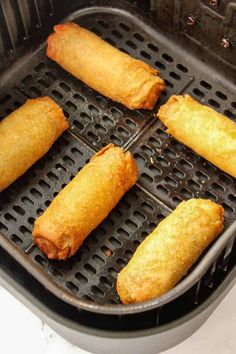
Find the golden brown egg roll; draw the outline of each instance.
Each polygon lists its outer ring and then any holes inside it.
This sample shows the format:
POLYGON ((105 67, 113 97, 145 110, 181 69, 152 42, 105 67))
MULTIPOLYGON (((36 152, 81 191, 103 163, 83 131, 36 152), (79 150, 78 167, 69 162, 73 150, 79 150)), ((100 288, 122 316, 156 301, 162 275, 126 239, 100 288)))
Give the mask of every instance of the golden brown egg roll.
POLYGON ((159 109, 158 116, 161 121, 168 127, 167 132, 174 136, 178 140, 186 145, 203 157, 225 172, 236 178, 236 124, 226 117, 207 106, 201 104, 188 95, 186 94, 183 96, 171 96, 169 100, 159 109))
POLYGON ((49 150, 56 139, 61 135, 64 130, 68 128, 68 124, 62 110, 53 100, 48 97, 27 100, 27 102, 0 122, 0 192, 7 187, 20 176, 49 150))
POLYGON ((174 287, 187 272, 204 250, 215 238, 223 229, 224 216, 224 211, 221 206, 209 200, 199 199, 189 199, 191 200, 181 202, 178 207, 157 226, 149 236, 140 244, 127 266, 118 274, 117 285, 117 290, 122 302, 126 304, 145 301, 159 296, 167 292, 174 287))
POLYGON ((135 59, 113 47, 95 34, 85 29, 74 23, 68 23, 54 26, 54 32, 48 39, 47 56, 55 61, 67 71, 97 91, 113 100, 121 103, 131 109, 152 109, 164 87, 164 81, 158 76, 159 72, 149 65, 140 60, 135 59))
POLYGON ((48 208, 35 222, 33 233, 33 238, 35 242, 48 257, 54 259, 64 259, 71 256, 77 251, 84 240, 89 234, 93 230, 103 221, 128 189, 134 185, 138 177, 138 173, 136 164, 130 152, 124 152, 122 148, 116 147, 111 143, 92 157, 90 161, 56 197, 48 208))

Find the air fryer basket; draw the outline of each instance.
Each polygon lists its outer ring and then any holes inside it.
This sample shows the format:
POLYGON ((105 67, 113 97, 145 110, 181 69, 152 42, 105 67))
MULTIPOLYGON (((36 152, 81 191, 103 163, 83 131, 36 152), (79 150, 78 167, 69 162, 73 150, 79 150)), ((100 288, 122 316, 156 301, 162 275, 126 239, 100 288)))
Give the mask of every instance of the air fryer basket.
MULTIPOLYGON (((221 171, 167 134, 164 127, 153 115, 171 94, 187 92, 195 98, 221 112, 234 120, 236 111, 235 88, 228 77, 235 69, 231 59, 234 53, 233 41, 227 54, 210 53, 211 48, 201 52, 202 56, 196 57, 194 44, 187 52, 184 42, 194 35, 189 28, 189 17, 194 8, 189 9, 189 16, 184 16, 187 22, 179 27, 186 37, 179 35, 179 42, 169 34, 156 29, 154 24, 128 3, 107 1, 71 2, 72 6, 66 15, 57 1, 40 1, 38 8, 35 1, 31 10, 38 18, 33 22, 37 29, 34 40, 30 37, 21 2, 13 9, 19 25, 9 31, 11 18, 6 16, 8 1, 0 1, 0 20, 3 24, 0 29, 7 58, 12 65, 7 65, 6 57, 2 62, 0 86, 0 114, 2 118, 25 102, 27 98, 48 95, 61 105, 70 123, 70 129, 60 137, 46 156, 36 163, 33 167, 1 194, 0 203, 0 245, 56 296, 78 309, 78 321, 86 318, 87 324, 106 329, 106 320, 109 316, 109 326, 115 329, 127 329, 152 327, 170 321, 177 313, 181 315, 196 308, 212 294, 235 265, 232 255, 235 248, 236 223, 234 222, 236 193, 234 179, 221 171), (116 276, 129 260, 139 244, 180 201, 193 197, 200 197, 212 199, 224 206, 226 219, 224 233, 207 251, 185 279, 166 295, 145 303, 126 306, 120 305, 115 289, 116 276), (66 261, 49 261, 32 242, 31 233, 34 221, 45 209, 56 195, 88 161, 95 152, 110 142, 122 146, 132 152, 139 166, 140 176, 138 183, 128 192, 107 218, 86 240, 76 255, 66 261), (159 70, 166 83, 166 89, 153 112, 132 111, 100 95, 67 73, 45 55, 45 40, 53 24, 62 21, 72 20, 96 33, 116 47, 151 64, 159 70), (15 28, 20 28, 18 35, 24 35, 26 43, 19 46, 14 42, 15 28), (40 17, 44 13, 51 15, 46 18, 40 17), (90 312, 90 317, 84 315, 84 311, 90 312)), ((172 0, 162 8, 163 14, 171 11, 172 0)), ((159 15, 152 11, 147 14, 157 19, 159 15)), ((160 2, 154 0, 151 5, 158 8, 160 2)), ((196 1, 189 1, 187 6, 194 5, 196 1)), ((149 9, 148 4, 143 10, 149 9)))
MULTIPOLYGON (((120 329, 118 330, 113 328, 113 321, 110 315, 106 320, 108 330, 99 329, 101 318, 96 317, 92 319, 84 313, 79 312, 70 305, 56 298, 11 257, 4 251, 0 248, 0 285, 2 285, 22 302, 46 323, 66 339, 74 344, 95 354, 118 354, 121 352, 133 354, 155 354, 177 344, 185 339, 199 328, 199 327, 209 316, 232 286, 235 282, 235 267, 231 268, 233 264, 232 259, 229 263, 228 273, 224 273, 224 278, 221 278, 218 285, 208 298, 204 294, 204 301, 200 303, 190 312, 184 301, 175 303, 172 307, 166 308, 163 306, 159 319, 160 324, 147 327, 148 329, 126 330, 123 325, 123 321, 120 321, 120 329), (99 323, 95 328, 91 326, 92 320, 99 323), (161 321, 164 319, 168 319, 167 323, 161 321), (90 319, 90 323, 85 321, 86 318, 90 319)), ((137 321, 136 315, 131 315, 129 321, 130 323, 137 321)), ((144 322, 150 321, 151 314, 144 322)))

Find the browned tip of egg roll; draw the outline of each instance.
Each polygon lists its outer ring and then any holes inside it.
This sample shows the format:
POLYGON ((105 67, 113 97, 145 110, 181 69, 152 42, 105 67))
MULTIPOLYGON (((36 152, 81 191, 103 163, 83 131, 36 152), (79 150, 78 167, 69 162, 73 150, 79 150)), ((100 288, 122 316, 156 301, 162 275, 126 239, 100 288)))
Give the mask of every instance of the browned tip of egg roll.
POLYGON ((71 256, 77 251, 84 240, 89 234, 93 230, 103 221, 128 189, 134 185, 138 177, 138 172, 136 164, 130 152, 124 152, 122 148, 110 144, 93 156, 90 161, 56 197, 45 211, 35 222, 33 233, 33 237, 34 241, 49 258, 56 259, 64 259, 71 256))
POLYGON ((172 289, 187 272, 201 254, 223 229, 224 217, 224 209, 219 205, 209 200, 199 199, 189 199, 191 200, 181 202, 177 208, 158 225, 146 239, 142 242, 125 268, 118 274, 117 283, 117 291, 121 299, 124 304, 139 302, 152 299, 161 295, 172 289))
POLYGON ((152 109, 164 88, 164 81, 158 76, 159 72, 154 68, 140 60, 135 59, 113 47, 95 34, 85 29, 74 23, 68 23, 54 26, 54 32, 48 39, 47 56, 55 61, 70 73, 97 91, 113 100, 121 103, 131 109, 152 109))
POLYGON ((203 157, 225 172, 236 178, 236 124, 228 118, 209 107, 201 104, 188 95, 186 93, 185 95, 171 96, 168 101, 164 105, 160 107, 158 114, 159 118, 167 128, 167 132, 173 136, 178 140, 189 147, 203 157))
POLYGON ((56 139, 61 135, 64 130, 68 128, 68 123, 60 106, 47 96, 41 98, 31 99, 9 115, 0 122, 0 192, 11 184, 48 151, 56 139))

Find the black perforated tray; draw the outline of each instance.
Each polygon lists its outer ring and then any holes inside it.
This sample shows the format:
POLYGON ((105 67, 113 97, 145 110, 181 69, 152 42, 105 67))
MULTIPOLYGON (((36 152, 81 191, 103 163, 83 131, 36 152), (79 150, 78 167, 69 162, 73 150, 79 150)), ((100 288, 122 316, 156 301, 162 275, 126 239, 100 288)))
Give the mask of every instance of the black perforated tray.
POLYGON ((46 57, 44 44, 24 57, 21 64, 17 63, 13 69, 15 79, 7 81, 8 93, 5 89, 0 98, 0 114, 2 118, 24 103, 26 99, 47 94, 61 105, 70 123, 70 130, 62 135, 47 154, 5 191, 1 193, 0 204, 0 244, 52 292, 65 301, 87 311, 111 314, 127 314, 157 308, 173 300, 191 288, 191 295, 185 299, 186 308, 190 309, 197 305, 200 295, 211 293, 227 271, 229 262, 232 266, 232 258, 236 226, 233 222, 235 213, 236 186, 233 178, 227 175, 166 134, 164 127, 153 115, 169 96, 176 93, 188 92, 195 98, 223 113, 231 119, 235 119, 236 108, 235 93, 232 87, 224 85, 194 59, 161 35, 143 22, 141 18, 119 9, 98 7, 79 10, 68 18, 93 31, 116 47, 157 67, 166 83, 166 88, 153 112, 141 111, 132 111, 100 95, 70 75, 46 57), (115 286, 117 273, 125 266, 140 243, 156 226, 160 220, 173 210, 181 200, 199 196, 219 202, 224 207, 226 216, 225 231, 187 276, 178 286, 166 295, 145 303, 126 306, 119 305, 119 299, 116 293, 115 286), (32 242, 31 233, 34 221, 46 208, 57 194, 89 160, 96 151, 111 142, 131 150, 139 166, 140 176, 138 183, 124 197, 107 218, 86 240, 76 255, 66 261, 49 261, 32 242))

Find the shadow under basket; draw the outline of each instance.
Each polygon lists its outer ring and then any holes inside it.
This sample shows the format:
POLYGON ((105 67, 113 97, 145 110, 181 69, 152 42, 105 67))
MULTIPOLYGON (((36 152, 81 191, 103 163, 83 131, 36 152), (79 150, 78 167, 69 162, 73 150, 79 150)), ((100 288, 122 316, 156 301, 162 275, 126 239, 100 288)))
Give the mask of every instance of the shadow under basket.
MULTIPOLYGON (((0 282, 11 292, 54 329, 72 343, 95 353, 117 353, 121 351, 132 353, 155 353, 168 348, 187 338, 204 322, 234 283, 236 270, 235 214, 236 188, 235 180, 202 158, 167 134, 163 125, 153 115, 172 94, 190 93, 195 99, 236 120, 236 91, 232 83, 216 73, 210 62, 195 54, 193 47, 187 52, 180 30, 179 42, 154 25, 155 9, 149 2, 73 1, 66 11, 58 1, 38 1, 23 8, 19 1, 13 8, 4 1, 0 1, 0 54, 3 58, 0 68, 0 120, 19 107, 29 98, 48 95, 63 108, 71 128, 61 136, 46 155, 0 195, 0 282), (66 261, 49 260, 32 242, 32 230, 35 219, 43 212, 58 193, 89 160, 94 153, 111 142, 133 153, 139 167, 139 181, 124 197, 104 221, 91 233, 77 253, 66 261), (125 306, 120 303, 115 287, 118 272, 126 265, 141 242, 181 201, 193 197, 208 198, 222 205, 225 210, 225 229, 216 241, 208 248, 182 281, 172 290, 159 298, 142 303, 125 306), (156 67, 165 81, 166 88, 153 111, 132 111, 102 96, 72 76, 46 57, 45 50, 45 41, 54 24, 63 21, 74 21, 96 33, 117 48, 156 67), (32 15, 26 14, 26 7, 32 15)), ((222 60, 221 66, 230 71, 229 65, 222 60)))

